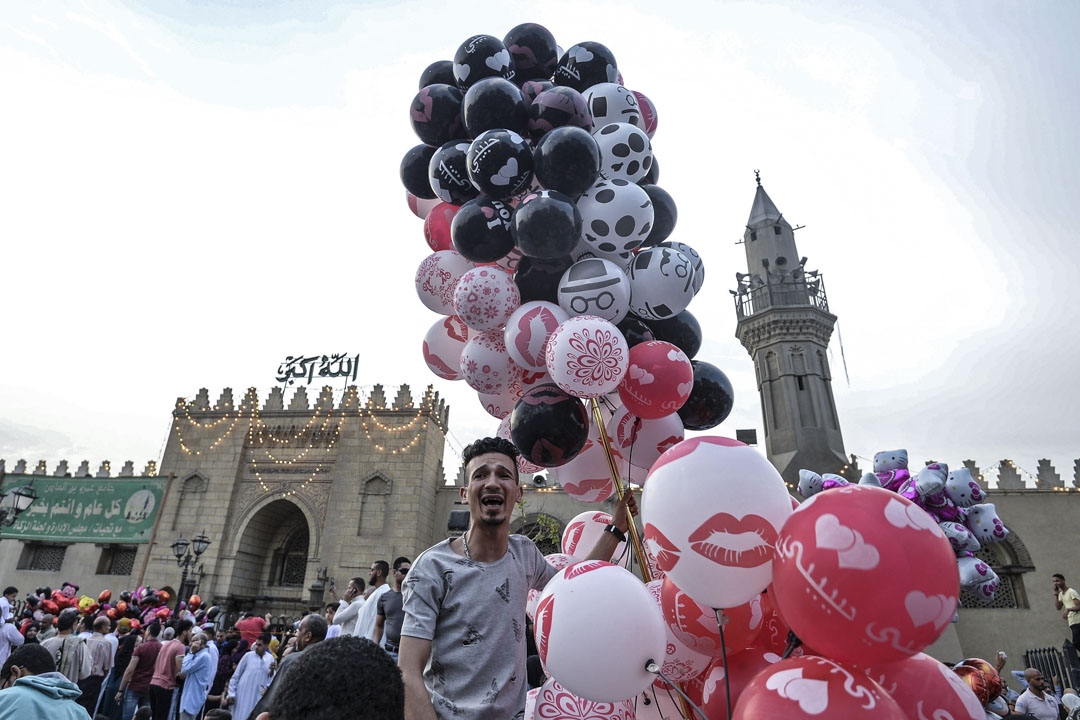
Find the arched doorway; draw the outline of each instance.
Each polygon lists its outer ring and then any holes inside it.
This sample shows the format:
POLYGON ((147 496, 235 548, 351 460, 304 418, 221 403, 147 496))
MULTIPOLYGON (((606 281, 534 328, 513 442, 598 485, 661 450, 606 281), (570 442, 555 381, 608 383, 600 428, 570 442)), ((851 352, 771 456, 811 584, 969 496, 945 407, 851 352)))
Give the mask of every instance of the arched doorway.
POLYGON ((253 599, 260 598, 277 603, 291 599, 302 600, 305 593, 305 580, 311 543, 310 530, 305 516, 299 507, 289 500, 278 499, 259 509, 249 520, 241 535, 237 548, 234 568, 229 594, 235 598, 253 599))

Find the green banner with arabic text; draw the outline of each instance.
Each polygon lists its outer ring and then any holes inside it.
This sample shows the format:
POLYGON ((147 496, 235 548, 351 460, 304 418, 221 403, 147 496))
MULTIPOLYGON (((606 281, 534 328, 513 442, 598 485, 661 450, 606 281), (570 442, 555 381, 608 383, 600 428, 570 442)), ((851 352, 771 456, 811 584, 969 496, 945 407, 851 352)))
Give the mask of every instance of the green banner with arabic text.
POLYGON ((1 528, 0 533, 5 538, 67 542, 120 543, 144 543, 150 541, 152 530, 166 489, 166 479, 158 477, 122 478, 63 478, 27 475, 7 475, 0 487, 5 494, 31 481, 38 498, 10 527, 1 528))

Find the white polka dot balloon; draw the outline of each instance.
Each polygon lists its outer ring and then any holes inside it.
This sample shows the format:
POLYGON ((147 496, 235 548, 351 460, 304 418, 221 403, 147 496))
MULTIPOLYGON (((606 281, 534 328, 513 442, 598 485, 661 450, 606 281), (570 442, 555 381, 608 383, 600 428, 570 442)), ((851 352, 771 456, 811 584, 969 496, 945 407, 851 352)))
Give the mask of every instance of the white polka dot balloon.
POLYGON ((652 166, 653 160, 651 142, 643 130, 629 123, 615 122, 594 131, 593 136, 597 143, 601 158, 601 171, 606 177, 623 179, 632 182, 636 182, 645 176, 652 166))
POLYGON ((484 266, 471 269, 462 275, 454 291, 453 300, 455 312, 472 330, 486 331, 501 327, 521 303, 520 292, 513 280, 512 275, 501 269, 493 266, 484 266))
POLYGON ((654 212, 652 201, 645 190, 629 181, 619 178, 600 180, 577 201, 577 207, 582 218, 582 237, 584 244, 598 256, 618 261, 623 264, 629 252, 641 246, 647 239, 653 226, 654 212))

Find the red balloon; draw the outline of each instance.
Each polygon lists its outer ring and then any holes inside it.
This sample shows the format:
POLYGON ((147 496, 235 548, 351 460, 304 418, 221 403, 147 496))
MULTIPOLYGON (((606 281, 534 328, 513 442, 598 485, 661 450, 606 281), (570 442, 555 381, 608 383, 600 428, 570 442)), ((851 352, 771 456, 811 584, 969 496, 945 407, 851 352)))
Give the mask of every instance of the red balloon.
POLYGON ((983 706, 990 701, 991 697, 988 685, 982 672, 978 669, 970 666, 961 665, 954 668, 954 671, 958 678, 972 690, 981 706, 983 706))
POLYGON ((959 579, 954 552, 937 523, 925 511, 895 493, 877 487, 852 485, 826 490, 791 514, 778 535, 773 563, 773 599, 796 634, 816 651, 839 661, 862 665, 891 662, 916 654, 934 642, 953 618, 958 601, 959 579))
MULTIPOLYGON (((698 676, 685 681, 681 685, 683 690, 691 701, 700 708, 703 703, 703 696, 707 671, 698 676)), ((667 686, 659 678, 653 685, 662 688, 667 686)))
POLYGON ((141 626, 141 622, 137 619, 131 619, 131 629, 134 630, 138 630, 141 626))
POLYGON ((106 615, 109 619, 114 621, 118 618, 118 614, 116 608, 111 608, 106 611, 106 615))
MULTIPOLYGON (((721 640, 715 611, 698 603, 674 584, 669 578, 665 578, 662 585, 661 604, 665 620, 676 638, 687 647, 703 654, 719 658, 722 653, 721 640)), ((761 597, 757 596, 747 604, 723 610, 723 616, 729 620, 724 626, 724 643, 729 657, 749 646, 761 630, 764 613, 761 597)))
POLYGON ((1004 689, 1004 685, 996 668, 987 661, 979 658, 969 658, 962 661, 959 665, 973 667, 981 672, 986 682, 989 696, 991 700, 1000 695, 1004 689))
POLYGON ((128 603, 122 600, 116 604, 115 608, 118 612, 122 614, 126 612, 128 608, 128 603))
POLYGON ((111 590, 104 590, 99 594, 98 599, 98 603, 103 604, 109 602, 111 598, 111 590))
POLYGON ((769 652, 764 652, 757 648, 749 648, 733 656, 729 653, 727 667, 718 659, 713 662, 705 674, 702 708, 708 718, 727 718, 727 688, 730 688, 732 700, 731 705, 733 709, 744 689, 755 676, 773 664, 780 661, 780 655, 769 652))
POLYGON ((425 219, 433 207, 440 202, 438 198, 430 199, 421 199, 406 190, 406 198, 409 209, 420 219, 425 219))
POLYGON ((194 594, 189 598, 188 605, 191 610, 195 610, 199 608, 201 604, 201 598, 198 594, 194 594))
POLYGON ((733 720, 760 720, 764 718, 783 718, 787 720, 821 720, 825 719, 864 720, 908 720, 901 709, 882 687, 864 675, 850 671, 829 659, 816 656, 806 656, 779 661, 757 674, 744 688, 733 713, 733 720))
POLYGON ((628 411, 637 417, 645 419, 661 418, 675 412, 685 404, 693 388, 694 380, 693 368, 687 355, 675 345, 662 341, 646 341, 630 348, 628 371, 618 386, 619 395, 628 411))
POLYGON ((959 676, 942 663, 922 652, 896 662, 871 667, 865 672, 869 677, 881 685, 894 699, 909 718, 935 718, 939 720, 984 720, 985 714, 977 696, 959 676))
POLYGON ((424 233, 428 246, 434 251, 455 249, 452 242, 450 229, 453 218, 461 207, 445 202, 441 202, 428 213, 424 223, 424 233))

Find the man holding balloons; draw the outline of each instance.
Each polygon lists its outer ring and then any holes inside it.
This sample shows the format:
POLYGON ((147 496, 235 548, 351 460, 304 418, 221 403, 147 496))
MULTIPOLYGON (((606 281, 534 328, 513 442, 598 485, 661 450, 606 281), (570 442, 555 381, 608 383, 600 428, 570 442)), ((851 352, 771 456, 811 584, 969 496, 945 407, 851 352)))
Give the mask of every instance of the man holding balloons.
MULTIPOLYGON (((418 557, 403 585, 404 622, 401 633, 399 662, 405 685, 407 719, 428 720, 462 717, 478 720, 522 717, 527 689, 525 659, 525 610, 529 589, 541 589, 556 572, 528 537, 509 534, 514 504, 522 497, 516 462, 518 453, 513 444, 503 438, 485 438, 468 445, 463 455, 467 485, 459 490, 470 511, 470 527, 462 537, 444 540, 418 557)), ((614 507, 613 522, 594 547, 588 559, 609 560, 627 529, 630 514, 637 514, 633 497, 629 493, 614 507)))

